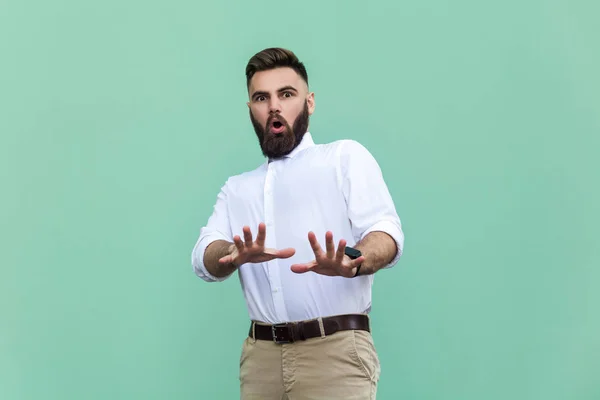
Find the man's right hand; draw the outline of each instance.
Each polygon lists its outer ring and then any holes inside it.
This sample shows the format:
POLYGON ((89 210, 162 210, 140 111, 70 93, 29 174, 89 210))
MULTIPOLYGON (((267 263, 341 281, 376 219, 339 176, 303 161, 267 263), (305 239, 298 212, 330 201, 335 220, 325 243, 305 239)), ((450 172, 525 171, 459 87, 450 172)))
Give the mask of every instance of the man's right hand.
POLYGON ((253 241, 252 234, 249 226, 243 227, 244 241, 237 234, 234 238, 234 244, 230 246, 228 255, 223 257, 218 260, 219 264, 223 265, 232 264, 237 268, 246 263, 257 263, 269 261, 278 258, 284 259, 292 257, 295 253, 295 249, 291 248, 280 250, 265 248, 266 226, 264 223, 260 223, 258 229, 258 234, 255 241, 253 241))

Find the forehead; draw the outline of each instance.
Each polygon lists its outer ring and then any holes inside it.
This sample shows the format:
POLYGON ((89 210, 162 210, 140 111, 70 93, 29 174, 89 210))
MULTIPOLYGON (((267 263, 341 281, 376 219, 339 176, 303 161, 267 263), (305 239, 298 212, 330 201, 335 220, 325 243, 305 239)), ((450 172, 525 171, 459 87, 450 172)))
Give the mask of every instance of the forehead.
POLYGON ((266 91, 268 92, 275 91, 284 86, 292 86, 300 91, 307 90, 306 84, 299 74, 291 68, 287 67, 273 69, 264 71, 260 71, 255 74, 250 81, 249 92, 252 93, 256 91, 266 91))

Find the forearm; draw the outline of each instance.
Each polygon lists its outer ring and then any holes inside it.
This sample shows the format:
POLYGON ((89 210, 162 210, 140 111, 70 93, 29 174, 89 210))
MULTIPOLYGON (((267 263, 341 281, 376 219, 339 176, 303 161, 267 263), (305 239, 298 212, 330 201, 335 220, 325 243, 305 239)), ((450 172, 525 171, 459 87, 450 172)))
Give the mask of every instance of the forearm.
POLYGON ((363 238, 359 243, 354 246, 356 249, 360 250, 365 259, 360 268, 360 275, 364 275, 373 274, 393 260, 398 250, 395 240, 391 236, 384 232, 378 231, 373 231, 363 238))
POLYGON ((233 263, 223 264, 219 263, 219 259, 229 255, 234 244, 224 240, 217 240, 213 242, 206 248, 203 259, 204 264, 209 273, 216 277, 221 278, 229 275, 234 272, 237 268, 233 263))

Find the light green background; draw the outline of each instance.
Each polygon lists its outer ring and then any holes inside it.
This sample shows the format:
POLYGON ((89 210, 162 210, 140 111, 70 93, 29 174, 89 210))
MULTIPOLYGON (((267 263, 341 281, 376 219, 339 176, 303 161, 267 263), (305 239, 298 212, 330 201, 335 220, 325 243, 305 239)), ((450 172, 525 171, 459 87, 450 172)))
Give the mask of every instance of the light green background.
POLYGON ((233 399, 238 397, 238 361, 248 319, 237 277, 221 284, 205 284, 193 274, 189 254, 226 178, 262 163, 245 104, 244 68, 249 56, 268 46, 290 47, 306 63, 317 106, 310 130, 319 144, 348 137, 362 142, 379 161, 401 217, 406 236, 405 254, 395 269, 378 273, 374 286, 374 336, 383 367, 379 399, 499 399, 600 399, 600 258, 598 241, 600 113, 600 7, 597 1, 322 1, 54 1, 0 0, 0 126, 1 228, 0 279, 0 399, 233 399))

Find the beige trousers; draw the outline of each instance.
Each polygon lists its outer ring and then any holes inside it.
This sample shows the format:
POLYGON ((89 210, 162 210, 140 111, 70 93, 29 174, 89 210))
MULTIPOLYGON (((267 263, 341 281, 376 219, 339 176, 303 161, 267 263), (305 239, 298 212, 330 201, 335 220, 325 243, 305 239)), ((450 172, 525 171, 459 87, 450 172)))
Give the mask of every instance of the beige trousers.
POLYGON ((380 372, 380 364, 371 334, 366 331, 339 331, 330 336, 313 338, 288 344, 277 344, 272 341, 258 340, 248 337, 243 344, 240 361, 240 388, 242 400, 298 400, 375 399, 380 372))

